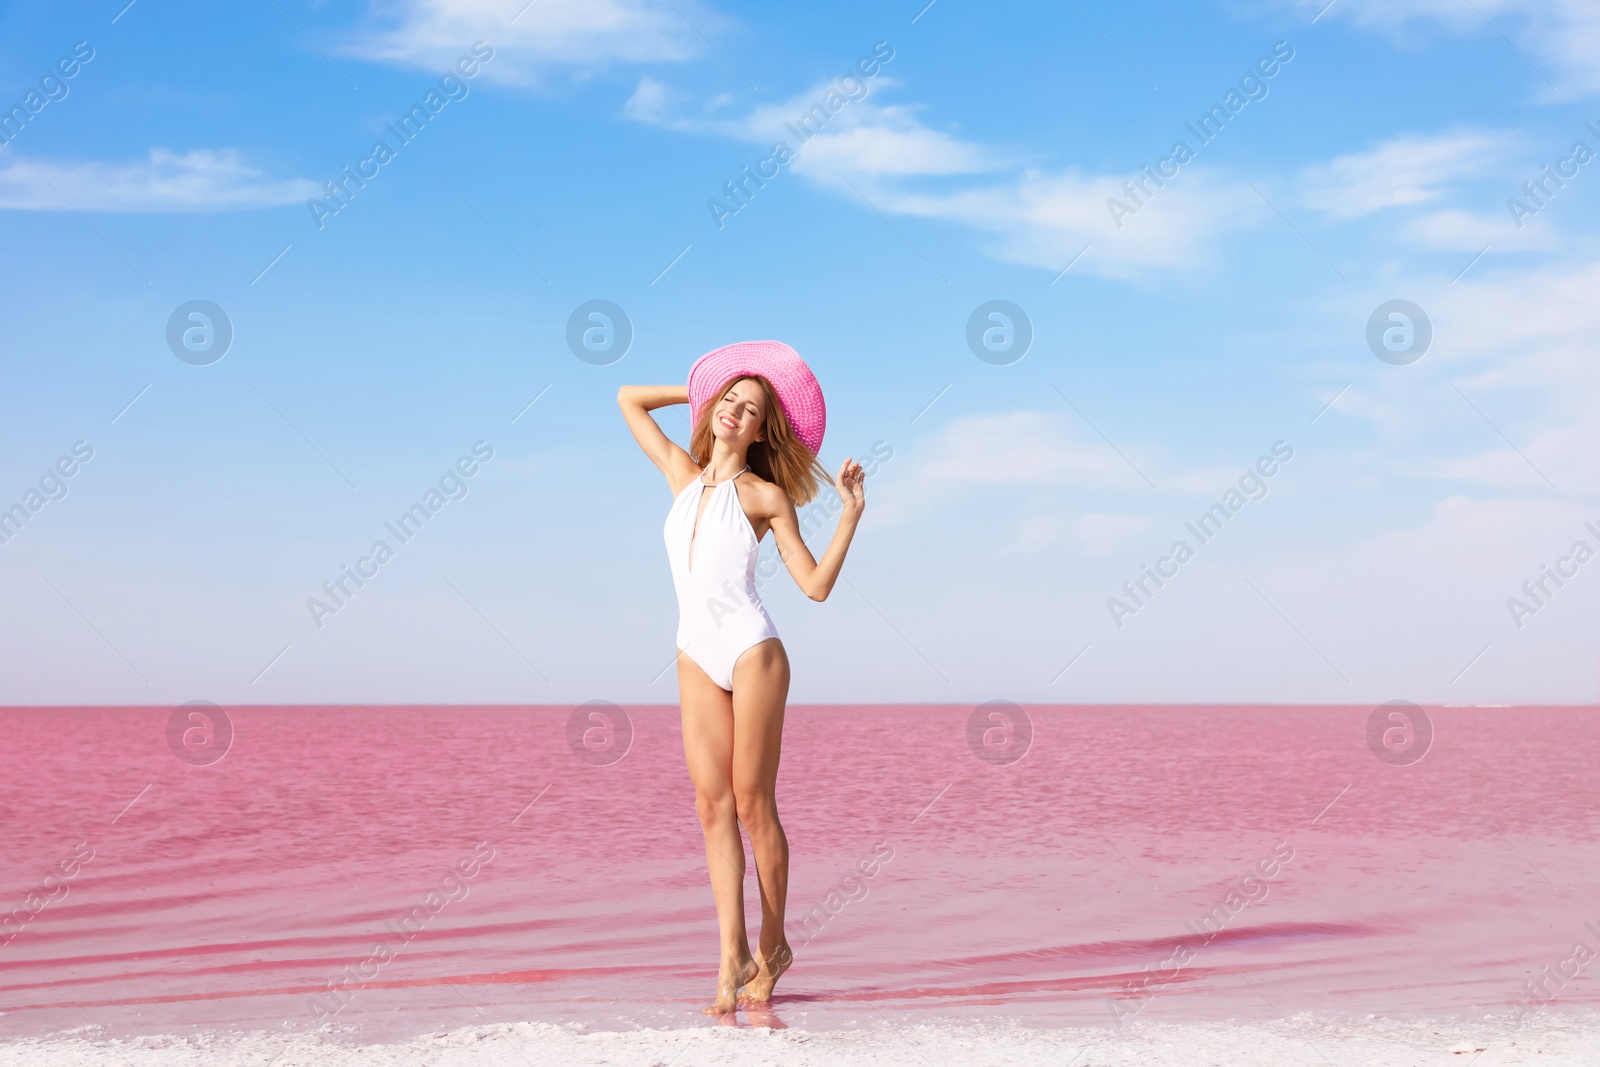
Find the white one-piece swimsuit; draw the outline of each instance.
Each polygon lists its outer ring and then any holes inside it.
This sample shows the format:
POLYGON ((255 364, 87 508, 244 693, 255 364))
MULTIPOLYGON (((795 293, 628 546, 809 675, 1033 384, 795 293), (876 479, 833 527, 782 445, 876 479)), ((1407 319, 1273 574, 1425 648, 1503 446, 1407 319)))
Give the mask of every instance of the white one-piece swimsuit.
POLYGON ((675 646, 700 666, 717 685, 731 692, 734 666, 740 655, 758 642, 779 636, 756 591, 755 577, 760 545, 739 500, 733 481, 749 467, 714 485, 696 478, 677 495, 664 525, 664 535, 680 612, 675 646), (702 493, 709 495, 703 512, 698 511, 702 493))

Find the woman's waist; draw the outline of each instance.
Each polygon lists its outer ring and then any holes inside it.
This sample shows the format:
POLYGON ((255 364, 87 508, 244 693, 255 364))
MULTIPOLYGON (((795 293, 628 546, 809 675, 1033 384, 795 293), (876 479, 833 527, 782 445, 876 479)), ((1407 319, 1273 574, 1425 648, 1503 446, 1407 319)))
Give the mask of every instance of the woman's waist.
POLYGON ((676 586, 681 612, 685 614, 692 610, 709 612, 714 614, 750 612, 765 616, 766 610, 751 578, 732 578, 708 579, 686 572, 676 586))

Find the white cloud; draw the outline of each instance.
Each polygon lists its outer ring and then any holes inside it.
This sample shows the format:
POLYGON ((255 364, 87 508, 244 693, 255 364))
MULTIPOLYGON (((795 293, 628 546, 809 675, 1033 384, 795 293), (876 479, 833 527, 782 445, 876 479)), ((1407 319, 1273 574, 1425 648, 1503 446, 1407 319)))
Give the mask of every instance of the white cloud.
POLYGON ((1092 557, 1105 556, 1140 545, 1139 535, 1151 527, 1154 521, 1146 517, 1105 512, 1074 515, 1058 509, 1057 501, 1040 499, 1033 503, 1036 512, 1020 518, 1011 541, 1001 549, 1008 554, 1023 554, 1037 552, 1056 545, 1067 533, 1076 539, 1084 555, 1092 557))
POLYGON ((1107 203, 1113 197, 1126 202, 1125 175, 1093 175, 1070 169, 1063 171, 1030 170, 1010 180, 948 193, 922 193, 878 187, 874 202, 898 213, 954 221, 994 235, 986 251, 1004 260, 1060 271, 1083 251, 1083 260, 1072 269, 1125 279, 1139 279, 1151 269, 1191 268, 1208 262, 1208 246, 1220 235, 1256 225, 1269 210, 1247 186, 1228 182, 1204 170, 1184 172, 1118 226, 1107 203))
MULTIPOLYGON (((1327 9, 1328 18, 1347 18, 1360 27, 1397 37, 1418 22, 1435 22, 1458 34, 1477 33, 1497 40, 1502 33, 1515 43, 1516 55, 1508 46, 1507 63, 1531 63, 1537 72, 1528 72, 1538 85, 1548 90, 1546 79, 1555 84, 1557 95, 1600 92, 1600 7, 1591 0, 1477 0, 1474 4, 1453 0, 1341 0, 1327 9)), ((1313 16, 1327 5, 1325 0, 1289 0, 1303 12, 1313 16)))
MULTIPOLYGON (((878 512, 878 521, 895 524, 917 521, 988 486, 1004 486, 1010 494, 1020 490, 1050 493, 1060 489, 1139 490, 1147 488, 1134 469, 1086 428, 1071 424, 1067 413, 1023 410, 959 416, 945 422, 936 434, 918 443, 913 458, 897 475, 878 512)), ((1019 540, 1032 543, 1053 540, 1060 529, 1056 509, 1048 507, 1046 516, 1019 540)))
POLYGON ((1149 524, 1145 519, 1123 513, 1084 513, 1082 493, 1129 493, 1146 498, 1213 498, 1237 481, 1244 467, 1185 464, 1155 442, 1114 432, 1116 448, 1109 444, 1077 414, 1065 406, 1058 411, 1020 410, 960 416, 945 422, 936 435, 917 443, 913 458, 895 478, 895 496, 878 512, 882 521, 899 523, 919 520, 953 502, 1001 485, 1013 496, 1019 491, 1030 494, 1029 515, 1022 520, 1010 550, 1021 551, 1041 547, 1070 532, 1092 556, 1111 552, 1149 524))
POLYGON ((1072 520, 1071 527, 1081 542, 1085 553, 1091 556, 1106 555, 1129 548, 1138 542, 1136 537, 1152 525, 1151 519, 1143 517, 1095 511, 1072 520))
POLYGON ((1549 222, 1555 215, 1526 210, 1531 204, 1516 179, 1524 174, 1537 178, 1537 163, 1521 160, 1524 138, 1506 132, 1478 131, 1395 137, 1363 152, 1347 154, 1302 168, 1296 180, 1299 198, 1306 206, 1342 221, 1394 211, 1384 217, 1406 243, 1426 250, 1476 253, 1491 244, 1500 251, 1551 251, 1560 248, 1559 231, 1549 222), (1479 182, 1471 197, 1474 203, 1499 202, 1500 209, 1469 211, 1447 205, 1455 191, 1472 179, 1479 182), (1505 204, 1513 196, 1525 201, 1519 218, 1505 204))
POLYGON ((1582 525, 1595 514, 1574 502, 1527 495, 1484 499, 1452 493, 1434 501, 1426 519, 1336 544, 1305 543, 1292 539, 1259 566, 1254 582, 1352 679, 1352 693, 1381 691, 1421 702, 1517 701, 1523 702, 1593 700, 1593 628, 1580 621, 1585 598, 1591 601, 1600 575, 1591 561, 1546 608, 1519 629, 1505 601, 1521 594, 1522 581, 1540 575, 1540 565, 1552 563, 1581 536, 1595 544, 1582 525))
POLYGON ((1512 143, 1507 136, 1487 133, 1459 133, 1427 137, 1405 136, 1385 141, 1370 151, 1339 156, 1331 161, 1306 167, 1301 173, 1302 197, 1307 205, 1341 220, 1361 217, 1386 208, 1413 206, 1442 200, 1448 186, 1463 179, 1503 165, 1512 143))
POLYGON ((1600 288, 1600 262, 1567 263, 1529 272, 1497 272, 1493 252, 1460 282, 1413 286, 1410 291, 1432 320, 1435 342, 1423 360, 1402 372, 1376 365, 1337 402, 1340 414, 1369 422, 1381 433, 1385 469, 1405 476, 1469 482, 1503 491, 1546 492, 1548 479, 1567 499, 1592 498, 1600 479, 1600 453, 1593 446, 1600 401, 1600 365, 1594 358, 1595 337, 1600 336, 1600 303, 1592 298, 1600 288))
POLYGON ((1450 328, 1451 345, 1468 363, 1458 381, 1463 392, 1495 421, 1499 431, 1487 435, 1489 457, 1499 454, 1500 467, 1522 487, 1545 485, 1527 468, 1530 460, 1565 495, 1583 494, 1592 498, 1600 479, 1600 453, 1593 445, 1600 406, 1600 365, 1595 358, 1595 338, 1600 335, 1600 304, 1593 296, 1600 288, 1600 261, 1506 277, 1487 276, 1477 283, 1456 286, 1464 291, 1447 295, 1438 305, 1450 328), (1501 431, 1515 443, 1518 455, 1498 436, 1501 431))
POLYGON ((765 149, 781 139, 797 156, 795 169, 819 181, 837 181, 840 174, 855 180, 874 175, 943 176, 998 170, 1004 162, 994 150, 923 125, 912 106, 879 103, 874 97, 896 83, 885 75, 861 81, 854 99, 835 80, 821 82, 780 102, 760 105, 743 114, 727 114, 728 97, 719 95, 695 111, 687 94, 645 75, 623 109, 627 118, 679 131, 714 135, 745 141, 765 149))
POLYGON ((1553 228, 1548 223, 1548 217, 1525 219, 1522 229, 1516 227, 1509 212, 1479 213, 1448 209, 1419 215, 1405 222, 1400 232, 1403 238, 1423 248, 1476 253, 1489 244, 1501 252, 1516 251, 1550 251, 1558 248, 1560 243, 1553 228))
MULTIPOLYGON (((866 96, 846 100, 839 82, 823 82, 782 102, 736 113, 725 96, 697 105, 688 95, 652 77, 643 77, 624 110, 629 118, 661 127, 748 142, 766 157, 774 142, 781 141, 795 154, 789 170, 852 199, 859 194, 885 214, 948 221, 989 236, 983 251, 998 259, 1057 272, 1073 262, 1077 272, 1154 283, 1156 272, 1204 268, 1222 239, 1272 220, 1272 209, 1249 185, 1195 160, 1154 189, 1133 172, 1095 173, 1076 167, 1022 167, 1015 154, 925 125, 917 107, 881 102, 896 81, 882 74, 866 82, 866 96), (834 107, 817 132, 800 137, 798 119, 831 94, 834 107)), ((1562 244, 1546 217, 1525 218, 1520 228, 1508 212, 1463 210, 1448 203, 1455 189, 1468 181, 1501 180, 1515 193, 1515 156, 1523 142, 1516 134, 1497 131, 1470 130, 1395 137, 1368 149, 1304 167, 1295 178, 1298 201, 1340 223, 1389 211, 1389 224, 1410 249, 1476 253, 1492 243, 1499 251, 1551 251, 1562 244)))
MULTIPOLYGON (((1596 336, 1600 336, 1600 302, 1593 299, 1600 290, 1600 261, 1558 264, 1539 271, 1506 275, 1487 274, 1479 279, 1462 281, 1459 293, 1446 295, 1445 311, 1461 320, 1456 343, 1465 355, 1490 356, 1501 353, 1562 353, 1555 362, 1565 371, 1584 371, 1584 380, 1595 384, 1598 367, 1593 357, 1596 336)), ((1522 378, 1520 371, 1510 377, 1522 378)))
POLYGON ((474 42, 482 40, 495 50, 495 57, 482 67, 482 78, 514 84, 530 84, 552 69, 578 71, 618 64, 686 61, 702 54, 706 44, 694 27, 709 33, 723 27, 724 19, 688 0, 676 0, 676 6, 657 0, 481 0, 402 0, 391 6, 385 26, 374 28, 346 50, 367 60, 428 69, 442 69, 454 62, 474 42))
POLYGON ((1003 551, 1009 554, 1035 552, 1048 547, 1055 543, 1066 524, 1063 517, 1056 515, 1039 515, 1025 518, 1020 522, 1011 542, 1003 547, 1003 551))
POLYGON ((196 149, 182 154, 156 147, 145 160, 122 163, 97 162, 71 163, 17 157, 0 167, 0 208, 27 210, 87 210, 133 212, 191 212, 261 208, 301 202, 319 193, 319 185, 308 179, 268 179, 261 170, 245 163, 239 152, 229 149, 196 149))
POLYGON ((976 173, 996 168, 998 162, 993 153, 971 143, 921 125, 906 108, 878 108, 871 123, 857 123, 838 130, 828 130, 807 142, 795 165, 795 169, 823 180, 837 174, 912 176, 917 175, 938 176, 976 173))
POLYGON ((1070 435, 1064 427, 1064 414, 1032 410, 956 417, 945 424, 940 434, 923 451, 916 470, 919 477, 940 483, 1023 483, 1084 488, 1129 489, 1143 487, 1139 476, 1113 449, 1096 439, 1070 435))
POLYGON ((670 128, 683 128, 676 125, 674 115, 688 95, 653 77, 643 76, 634 93, 624 105, 624 116, 632 120, 670 128))
POLYGON ((1143 202, 1125 189, 1131 174, 1090 174, 1077 169, 1018 169, 1012 154, 923 124, 916 108, 875 99, 895 82, 879 75, 865 98, 843 102, 814 135, 797 138, 798 118, 824 98, 832 83, 821 83, 778 104, 763 105, 744 114, 728 115, 721 101, 694 110, 687 96, 652 78, 643 78, 624 110, 629 118, 680 131, 715 135, 745 141, 764 150, 780 139, 796 153, 790 169, 812 181, 852 197, 858 191, 885 213, 951 221, 993 235, 985 251, 1001 259, 1058 272, 1091 245, 1076 270, 1124 278, 1139 277, 1151 268, 1186 268, 1206 262, 1205 247, 1219 234, 1255 225, 1269 210, 1247 186, 1189 167, 1143 202), (1109 207, 1112 197, 1138 208, 1118 222, 1109 207), (981 178, 1010 170, 1010 176, 981 178))

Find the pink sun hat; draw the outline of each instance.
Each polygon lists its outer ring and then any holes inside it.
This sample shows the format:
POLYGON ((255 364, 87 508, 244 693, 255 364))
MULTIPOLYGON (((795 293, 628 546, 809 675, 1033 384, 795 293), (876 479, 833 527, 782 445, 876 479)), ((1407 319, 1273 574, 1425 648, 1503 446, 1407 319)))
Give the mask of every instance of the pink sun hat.
POLYGON ((826 414, 822 391, 813 372, 793 348, 781 342, 765 340, 734 343, 708 352, 694 363, 688 374, 688 392, 692 421, 697 421, 706 403, 714 399, 714 392, 731 378, 747 375, 759 375, 770 383, 796 437, 815 455, 819 453, 825 430, 826 414))

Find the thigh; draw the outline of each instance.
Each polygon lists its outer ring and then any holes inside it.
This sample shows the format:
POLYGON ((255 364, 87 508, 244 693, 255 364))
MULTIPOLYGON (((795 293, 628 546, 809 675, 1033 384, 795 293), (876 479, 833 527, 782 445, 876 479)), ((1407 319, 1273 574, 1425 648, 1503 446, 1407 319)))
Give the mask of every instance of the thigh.
POLYGON ((721 689, 690 657, 680 653, 677 658, 683 742, 688 771, 698 793, 710 796, 725 795, 731 788, 734 741, 734 710, 728 691, 721 689))
POLYGON ((774 791, 781 750, 781 737, 790 677, 789 663, 781 641, 773 637, 747 649, 735 665, 732 698, 733 734, 733 780, 736 791, 758 789, 770 795, 774 791))

